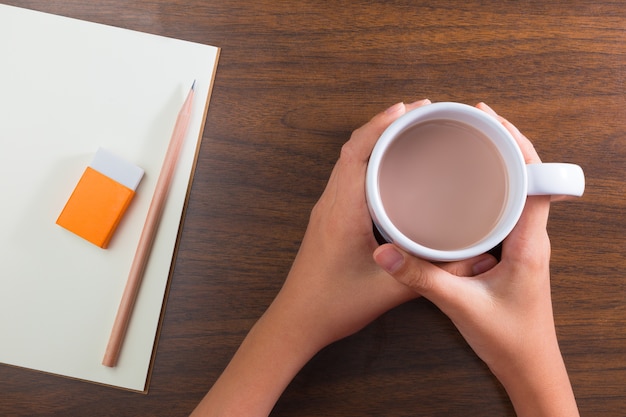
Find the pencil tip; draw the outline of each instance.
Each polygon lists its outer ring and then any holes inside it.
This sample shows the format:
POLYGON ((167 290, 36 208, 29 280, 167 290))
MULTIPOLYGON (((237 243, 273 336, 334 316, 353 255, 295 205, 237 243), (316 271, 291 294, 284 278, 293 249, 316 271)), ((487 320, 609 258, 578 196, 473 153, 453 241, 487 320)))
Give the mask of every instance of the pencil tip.
POLYGON ((192 84, 191 89, 191 90, 195 90, 196 79, 195 81, 195 78, 192 84))

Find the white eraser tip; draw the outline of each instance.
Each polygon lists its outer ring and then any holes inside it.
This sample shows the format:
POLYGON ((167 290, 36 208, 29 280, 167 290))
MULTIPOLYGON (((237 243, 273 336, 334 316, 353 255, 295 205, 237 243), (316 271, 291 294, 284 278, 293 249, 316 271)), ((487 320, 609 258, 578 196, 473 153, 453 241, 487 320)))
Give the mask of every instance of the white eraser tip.
POLYGON ((91 168, 127 187, 135 191, 144 174, 144 170, 141 168, 133 164, 102 148, 99 148, 96 153, 90 165, 91 168))

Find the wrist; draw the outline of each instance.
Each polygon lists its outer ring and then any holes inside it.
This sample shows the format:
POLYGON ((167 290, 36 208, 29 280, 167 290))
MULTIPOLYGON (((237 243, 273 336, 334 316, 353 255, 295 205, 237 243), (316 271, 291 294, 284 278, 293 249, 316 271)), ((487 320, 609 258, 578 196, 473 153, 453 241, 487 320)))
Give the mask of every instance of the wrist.
POLYGON ((237 351, 227 367, 195 411, 192 416, 220 416, 232 415, 252 417, 267 416, 286 387, 303 366, 322 348, 312 342, 306 333, 307 329, 300 325, 296 314, 284 308, 279 296, 252 328, 237 351))
POLYGON ((506 390, 512 402, 518 417, 530 416, 537 417, 548 416, 552 417, 563 416, 571 417, 579 415, 566 368, 555 335, 554 340, 548 340, 540 346, 534 349, 532 353, 513 363, 509 363, 503 370, 492 370, 506 390))

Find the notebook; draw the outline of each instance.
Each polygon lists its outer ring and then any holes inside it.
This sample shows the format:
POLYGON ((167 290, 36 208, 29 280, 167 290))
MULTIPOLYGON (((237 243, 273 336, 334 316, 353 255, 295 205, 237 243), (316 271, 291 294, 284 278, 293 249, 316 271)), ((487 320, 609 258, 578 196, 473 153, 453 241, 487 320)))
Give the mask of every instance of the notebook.
POLYGON ((218 47, 178 40, 0 4, 0 206, 0 363, 141 392, 146 392, 181 223, 202 134, 219 55, 218 47), (101 147, 144 169, 145 174, 107 249, 103 249, 54 224, 87 165, 101 147), (101 363, 178 111, 194 79, 196 92, 193 113, 117 367, 107 368, 101 363))

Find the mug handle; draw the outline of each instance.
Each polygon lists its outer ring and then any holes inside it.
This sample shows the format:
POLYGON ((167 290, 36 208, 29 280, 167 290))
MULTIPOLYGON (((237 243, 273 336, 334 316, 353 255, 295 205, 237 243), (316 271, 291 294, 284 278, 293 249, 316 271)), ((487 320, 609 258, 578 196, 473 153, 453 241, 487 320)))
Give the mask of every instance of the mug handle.
POLYGON ((565 163, 537 163, 526 165, 528 181, 527 195, 552 195, 552 201, 562 200, 571 197, 580 197, 583 195, 585 186, 585 179, 583 171, 581 167, 575 164, 565 163))

